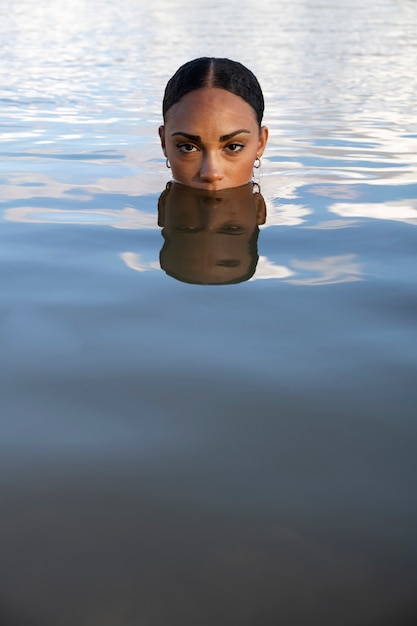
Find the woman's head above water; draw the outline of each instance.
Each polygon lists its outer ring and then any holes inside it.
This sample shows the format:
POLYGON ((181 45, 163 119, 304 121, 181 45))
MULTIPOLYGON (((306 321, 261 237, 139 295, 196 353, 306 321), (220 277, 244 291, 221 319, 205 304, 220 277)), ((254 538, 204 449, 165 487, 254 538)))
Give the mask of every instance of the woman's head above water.
POLYGON ((255 161, 263 154, 268 134, 267 127, 261 126, 264 107, 264 101, 261 88, 254 74, 240 63, 226 59, 202 57, 189 62, 179 68, 166 86, 163 103, 164 124, 159 130, 163 151, 172 169, 173 178, 178 182, 193 187, 216 190, 239 186, 251 181, 255 161))

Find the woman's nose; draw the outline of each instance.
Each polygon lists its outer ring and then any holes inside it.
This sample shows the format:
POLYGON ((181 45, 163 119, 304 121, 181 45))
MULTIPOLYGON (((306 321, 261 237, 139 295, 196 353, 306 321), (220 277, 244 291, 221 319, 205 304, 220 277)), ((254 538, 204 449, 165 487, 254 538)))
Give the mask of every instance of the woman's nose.
POLYGON ((200 171, 200 179, 205 182, 212 183, 222 180, 223 176, 223 168, 221 160, 221 156, 215 153, 210 152, 203 155, 200 171))

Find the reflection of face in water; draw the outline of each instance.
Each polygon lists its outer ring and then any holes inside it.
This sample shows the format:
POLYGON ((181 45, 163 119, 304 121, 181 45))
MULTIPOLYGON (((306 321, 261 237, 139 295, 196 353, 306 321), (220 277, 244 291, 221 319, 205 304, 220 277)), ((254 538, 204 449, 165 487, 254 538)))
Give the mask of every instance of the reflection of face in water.
POLYGON ((242 282, 249 279, 255 272, 258 256, 257 249, 258 225, 265 223, 266 213, 265 202, 260 193, 254 193, 254 187, 251 183, 235 188, 218 191, 209 191, 197 189, 171 182, 160 196, 158 208, 159 215, 158 224, 163 227, 162 234, 165 240, 160 256, 161 267, 169 275, 184 282, 204 284, 222 284, 242 282))

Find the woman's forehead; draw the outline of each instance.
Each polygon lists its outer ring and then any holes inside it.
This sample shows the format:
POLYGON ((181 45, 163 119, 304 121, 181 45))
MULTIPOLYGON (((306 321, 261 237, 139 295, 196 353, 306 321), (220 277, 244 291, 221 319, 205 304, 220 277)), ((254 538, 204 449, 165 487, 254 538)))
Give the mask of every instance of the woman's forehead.
POLYGON ((215 87, 204 87, 191 91, 184 96, 167 111, 166 118, 166 123, 172 122, 191 123, 201 122, 203 124, 209 121, 225 121, 227 118, 245 120, 252 125, 257 123, 256 114, 253 108, 242 98, 226 90, 215 87))

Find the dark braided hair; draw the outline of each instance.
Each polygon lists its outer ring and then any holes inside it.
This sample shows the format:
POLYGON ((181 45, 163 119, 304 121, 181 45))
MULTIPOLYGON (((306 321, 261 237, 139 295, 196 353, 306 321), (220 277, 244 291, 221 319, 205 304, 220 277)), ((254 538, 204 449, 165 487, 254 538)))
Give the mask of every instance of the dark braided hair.
POLYGON ((188 62, 180 67, 167 83, 163 100, 163 116, 165 121, 168 110, 188 93, 203 87, 213 87, 220 88, 240 97, 254 109, 260 127, 261 126, 264 109, 264 100, 261 88, 257 79, 253 73, 241 63, 225 58, 201 57, 188 62))

